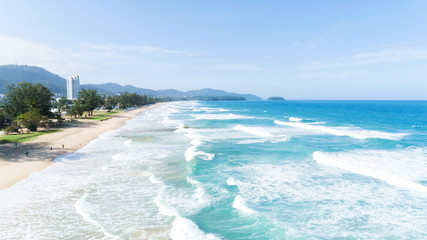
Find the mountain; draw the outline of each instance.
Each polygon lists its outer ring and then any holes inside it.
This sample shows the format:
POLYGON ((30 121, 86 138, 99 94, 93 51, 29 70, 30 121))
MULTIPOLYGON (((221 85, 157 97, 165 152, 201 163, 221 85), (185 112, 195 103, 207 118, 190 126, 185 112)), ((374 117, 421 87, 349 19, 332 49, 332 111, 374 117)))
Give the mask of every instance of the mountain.
MULTIPOLYGON (((115 83, 106 83, 104 84, 82 84, 81 89, 95 89, 102 94, 111 95, 115 95, 124 92, 143 94, 150 96, 170 97, 181 98, 187 97, 194 99, 205 99, 202 97, 217 97, 215 99, 223 99, 219 97, 227 97, 225 99, 240 99, 244 98, 250 101, 259 101, 263 99, 251 94, 241 94, 206 88, 205 89, 188 91, 180 91, 173 89, 155 90, 140 88, 130 85, 123 86, 115 83)), ((49 88, 54 93, 66 96, 66 80, 58 75, 49 72, 42 68, 34 66, 18 65, 4 65, 0 67, 0 94, 7 92, 7 84, 15 84, 19 82, 29 82, 33 84, 41 83, 49 88)))
POLYGON ((15 84, 19 82, 29 82, 33 84, 41 83, 49 88, 52 92, 57 93, 62 95, 66 95, 66 81, 65 79, 42 68, 34 66, 18 65, 4 65, 0 67, 0 93, 5 93, 7 89, 7 85, 11 84, 15 84))

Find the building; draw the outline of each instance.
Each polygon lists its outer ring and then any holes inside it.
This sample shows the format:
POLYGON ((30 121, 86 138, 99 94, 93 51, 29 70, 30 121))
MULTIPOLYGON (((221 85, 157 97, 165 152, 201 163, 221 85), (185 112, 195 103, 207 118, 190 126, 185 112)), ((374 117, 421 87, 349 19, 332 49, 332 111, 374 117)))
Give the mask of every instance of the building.
POLYGON ((78 98, 78 94, 80 90, 80 84, 79 77, 77 74, 76 76, 72 76, 67 78, 67 99, 71 100, 75 100, 78 98))

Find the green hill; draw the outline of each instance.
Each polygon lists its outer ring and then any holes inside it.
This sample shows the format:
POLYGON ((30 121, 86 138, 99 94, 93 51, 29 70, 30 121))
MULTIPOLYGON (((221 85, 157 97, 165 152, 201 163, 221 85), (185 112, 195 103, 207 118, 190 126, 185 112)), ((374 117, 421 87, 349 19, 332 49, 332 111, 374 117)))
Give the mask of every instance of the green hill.
POLYGON ((53 92, 59 94, 66 95, 66 81, 65 79, 42 68, 34 66, 18 65, 5 65, 0 67, 0 93, 5 93, 7 89, 7 85, 11 84, 15 84, 19 82, 29 82, 33 84, 41 83, 49 88, 53 92))

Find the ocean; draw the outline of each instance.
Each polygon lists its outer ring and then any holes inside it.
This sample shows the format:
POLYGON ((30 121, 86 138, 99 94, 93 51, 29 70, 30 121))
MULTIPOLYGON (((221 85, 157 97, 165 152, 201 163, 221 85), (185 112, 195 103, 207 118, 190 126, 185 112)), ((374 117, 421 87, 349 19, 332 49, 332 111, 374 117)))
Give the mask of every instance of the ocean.
POLYGON ((427 239, 427 101, 284 101, 244 102, 170 102, 148 111, 115 130, 107 132, 78 151, 58 157, 52 165, 7 189, 0 191, 0 239, 286 239, 427 239))

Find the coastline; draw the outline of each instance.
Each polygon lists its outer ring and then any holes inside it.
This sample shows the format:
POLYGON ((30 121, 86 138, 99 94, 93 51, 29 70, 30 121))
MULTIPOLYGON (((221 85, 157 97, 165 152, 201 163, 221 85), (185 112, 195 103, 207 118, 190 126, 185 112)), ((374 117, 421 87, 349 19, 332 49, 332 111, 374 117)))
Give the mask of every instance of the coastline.
POLYGON ((22 179, 26 178, 33 172, 42 170, 49 166, 56 157, 66 153, 73 152, 83 147, 103 133, 118 128, 126 121, 135 117, 139 114, 145 111, 156 107, 164 103, 158 103, 150 106, 146 106, 126 112, 119 112, 116 116, 104 121, 100 121, 86 122, 82 125, 65 128, 61 131, 49 134, 43 135, 33 140, 19 144, 17 147, 11 143, 0 145, 0 190, 8 188, 12 186, 22 179), (24 154, 28 151, 28 157, 24 154))

